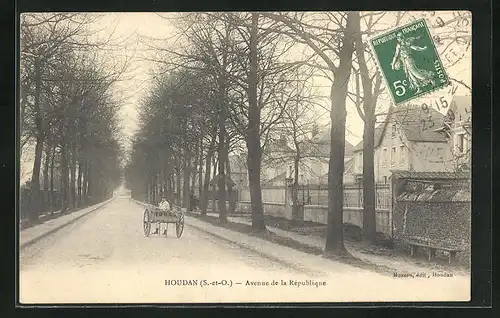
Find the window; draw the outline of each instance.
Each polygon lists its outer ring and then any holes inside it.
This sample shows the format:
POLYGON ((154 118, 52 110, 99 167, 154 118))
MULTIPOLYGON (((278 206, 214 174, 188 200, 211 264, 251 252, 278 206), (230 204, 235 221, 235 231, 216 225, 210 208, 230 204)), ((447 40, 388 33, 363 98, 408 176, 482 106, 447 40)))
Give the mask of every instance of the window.
POLYGON ((382 159, 383 166, 387 165, 387 148, 384 148, 383 151, 383 161, 382 159))
POLYGON ((392 147, 391 152, 391 166, 395 165, 396 161, 396 158, 397 154, 396 147, 392 147))
POLYGON ((464 153, 466 150, 466 140, 464 134, 458 134, 456 137, 456 145, 455 145, 459 153, 464 153))
POLYGON ((384 184, 387 184, 387 176, 384 176, 384 184))
POLYGON ((467 153, 469 151, 471 146, 469 136, 468 134, 464 134, 463 137, 463 153, 467 153))
POLYGON ((405 157, 405 149, 404 145, 400 145, 399 158, 399 163, 404 163, 406 158, 405 157))
POLYGON ((395 138, 396 136, 396 124, 393 124, 392 127, 392 138, 395 138))
POLYGON ((363 152, 359 152, 358 155, 358 169, 361 170, 363 166, 363 152))

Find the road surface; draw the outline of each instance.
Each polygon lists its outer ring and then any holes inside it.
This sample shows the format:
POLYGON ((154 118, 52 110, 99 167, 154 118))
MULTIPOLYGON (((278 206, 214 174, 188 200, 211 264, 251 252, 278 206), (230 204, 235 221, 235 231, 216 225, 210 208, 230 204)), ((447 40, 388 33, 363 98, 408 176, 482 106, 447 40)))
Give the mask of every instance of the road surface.
MULTIPOLYGON (((468 297, 468 281, 461 279, 408 280, 391 278, 327 260, 315 261, 323 266, 323 270, 312 269, 308 272, 287 266, 282 263, 214 237, 189 225, 190 219, 186 217, 186 225, 183 236, 179 239, 175 236, 175 226, 170 224, 169 237, 154 235, 145 238, 142 227, 143 207, 128 198, 118 197, 104 207, 51 235, 21 250, 20 255, 20 303, 151 303, 289 301, 311 302, 318 301, 423 300, 432 291, 440 299, 468 297), (306 286, 292 285, 302 281, 306 286)), ((287 251, 276 244, 277 255, 287 251)), ((311 258, 309 254, 299 254, 306 258, 311 258)))
POLYGON ((276 277, 290 276, 296 278, 302 274, 252 252, 216 238, 187 225, 181 238, 176 238, 174 224, 170 225, 167 237, 155 235, 145 238, 142 227, 142 213, 145 209, 126 198, 118 198, 102 209, 92 213, 81 220, 22 250, 20 254, 20 280, 21 302, 68 302, 81 301, 86 302, 119 301, 132 302, 137 301, 168 302, 171 292, 176 292, 175 298, 178 302, 189 301, 194 297, 204 297, 205 293, 213 292, 214 288, 165 286, 165 280, 209 280, 214 279, 221 280, 221 284, 215 289, 227 298, 235 287, 222 286, 223 281, 244 276, 261 280, 276 277))

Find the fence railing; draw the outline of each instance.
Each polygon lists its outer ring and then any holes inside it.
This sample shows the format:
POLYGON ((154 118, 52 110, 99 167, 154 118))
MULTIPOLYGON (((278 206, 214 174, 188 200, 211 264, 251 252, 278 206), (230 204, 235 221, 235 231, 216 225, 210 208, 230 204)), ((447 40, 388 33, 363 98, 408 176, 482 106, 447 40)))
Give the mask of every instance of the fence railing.
MULTIPOLYGON (((311 205, 328 205, 328 189, 326 185, 300 185, 298 191, 298 201, 300 204, 311 205)), ((363 190, 362 185, 344 185, 344 207, 363 207, 363 190)), ((375 200, 376 208, 381 209, 389 209, 391 206, 391 202, 392 198, 389 186, 388 184, 375 184, 375 200)))
MULTIPOLYGON (((304 185, 300 184, 297 193, 297 199, 299 204, 310 205, 328 205, 328 189, 327 185, 304 185)), ((344 207, 363 207, 363 189, 361 184, 344 184, 344 207)), ((375 203, 377 209, 390 209, 392 204, 392 196, 389 184, 375 184, 375 203)), ((273 186, 271 187, 261 187, 262 201, 268 203, 285 203, 285 187, 273 186)), ((250 194, 248 187, 233 189, 232 194, 233 200, 247 202, 251 201, 250 194)), ((210 190, 208 194, 208 200, 212 201, 214 197, 214 193, 210 190)), ((226 191, 226 201, 229 201, 229 196, 226 191)), ((216 191, 216 200, 219 199, 216 191)))
MULTIPOLYGON (((297 192, 297 199, 299 204, 310 205, 328 205, 328 189, 327 185, 299 185, 297 192)), ((363 189, 361 184, 344 184, 344 207, 363 207, 363 189)), ((392 204, 392 195, 388 184, 375 184, 375 198, 376 208, 381 209, 389 209, 392 204)), ((268 202, 285 203, 285 186, 281 187, 262 187, 262 198, 263 202, 268 202)), ((248 188, 239 189, 238 197, 238 201, 250 201, 250 196, 248 188)))

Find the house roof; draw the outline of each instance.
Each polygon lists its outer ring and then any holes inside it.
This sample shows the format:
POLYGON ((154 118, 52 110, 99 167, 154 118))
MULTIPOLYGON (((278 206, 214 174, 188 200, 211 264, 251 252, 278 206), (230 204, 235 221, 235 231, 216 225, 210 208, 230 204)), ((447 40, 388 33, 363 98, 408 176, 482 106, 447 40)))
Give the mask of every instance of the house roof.
MULTIPOLYGON (((374 137, 374 142, 375 148, 379 146, 381 142, 383 134, 384 128, 384 124, 382 124, 375 128, 374 137)), ((363 140, 362 140, 353 148, 353 152, 361 151, 363 148, 363 140)))
POLYGON ((392 170, 392 178, 396 177, 401 178, 410 179, 433 180, 441 180, 445 179, 450 180, 470 180, 471 176, 469 172, 450 172, 428 171, 422 172, 399 170, 392 170))
POLYGON ((444 117, 440 112, 429 106, 429 112, 427 115, 419 104, 415 106, 411 105, 402 107, 392 108, 389 114, 389 118, 388 123, 395 124, 397 128, 401 130, 409 141, 420 142, 447 142, 446 137, 442 134, 433 130, 433 128, 437 128, 442 125, 444 117), (424 120, 428 128, 424 129, 424 120), (434 123, 432 127, 430 122, 434 123))
MULTIPOLYGON (((330 139, 321 141, 319 140, 309 140, 305 141, 300 144, 300 148, 301 152, 306 154, 311 157, 330 157, 330 139)), ((354 146, 346 140, 345 143, 344 156, 352 156, 354 146)))
POLYGON ((272 140, 274 141, 269 141, 264 150, 264 154, 270 155, 271 154, 278 153, 285 154, 294 153, 294 150, 287 145, 285 141, 279 140, 272 140))
MULTIPOLYGON (((354 158, 345 158, 344 163, 344 174, 350 173, 349 172, 354 165, 354 158)), ((322 176, 324 177, 328 177, 328 171, 327 173, 322 176)))
POLYGON ((282 181, 284 185, 284 183, 286 176, 286 171, 282 173, 267 181, 263 183, 265 185, 280 181, 282 181))
MULTIPOLYGON (((374 144, 375 148, 379 147, 383 139, 388 125, 396 125, 396 128, 405 136, 408 141, 419 142, 447 142, 446 136, 434 130, 442 125, 444 117, 441 113, 429 106, 429 112, 425 114, 420 105, 408 105, 406 106, 391 107, 386 118, 382 124, 375 128, 374 144), (424 123, 425 121, 426 129, 424 129, 424 123)), ((361 151, 363 148, 363 140, 354 147, 354 152, 361 151)))
POLYGON ((322 129, 313 139, 314 142, 319 143, 325 143, 329 141, 330 139, 330 125, 326 126, 328 127, 322 129))
POLYGON ((470 202, 471 198, 470 185, 470 174, 466 172, 435 172, 431 171, 425 172, 418 172, 395 170, 392 174, 391 178, 405 179, 407 181, 405 191, 396 199, 399 201, 414 201, 437 202, 470 202))
POLYGON ((398 195, 397 201, 408 201, 431 202, 471 202, 471 194, 470 190, 466 189, 446 188, 434 190, 432 186, 430 186, 423 190, 415 192, 403 192, 399 197, 398 195))

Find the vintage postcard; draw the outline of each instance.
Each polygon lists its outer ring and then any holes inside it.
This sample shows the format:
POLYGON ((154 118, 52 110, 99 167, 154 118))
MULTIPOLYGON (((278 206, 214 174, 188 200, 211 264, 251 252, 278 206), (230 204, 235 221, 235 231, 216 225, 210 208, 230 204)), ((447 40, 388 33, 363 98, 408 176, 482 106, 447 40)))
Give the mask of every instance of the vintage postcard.
POLYGON ((19 94, 20 119, 19 300, 20 304, 79 304, 312 303, 405 302, 470 301, 471 265, 472 15, 467 11, 373 11, 324 12, 23 13, 20 17, 19 94))

